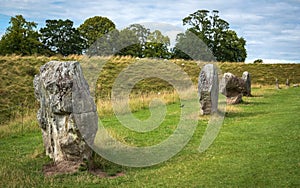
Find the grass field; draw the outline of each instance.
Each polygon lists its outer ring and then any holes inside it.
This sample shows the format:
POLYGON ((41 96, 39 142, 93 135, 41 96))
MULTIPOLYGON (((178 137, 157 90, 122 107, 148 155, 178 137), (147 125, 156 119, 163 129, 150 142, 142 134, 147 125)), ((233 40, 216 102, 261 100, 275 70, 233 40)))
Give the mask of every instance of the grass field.
MULTIPOLYGON (((42 173, 43 165, 51 162, 44 154, 41 134, 34 115, 25 117, 23 127, 20 119, 0 127, 0 187, 226 187, 300 187, 300 181, 300 103, 300 88, 293 88, 277 90, 273 87, 257 87, 252 90, 254 97, 248 98, 244 96, 244 103, 233 106, 227 106, 227 113, 219 135, 209 149, 203 153, 198 152, 200 141, 205 130, 208 118, 199 118, 197 129, 191 140, 183 150, 175 156, 167 161, 155 166, 142 168, 132 168, 115 165, 98 157, 98 162, 104 171, 112 175, 121 171, 126 175, 115 178, 98 178, 84 170, 72 175, 59 175, 52 177, 45 177, 42 173)), ((171 134, 178 119, 179 103, 175 102, 167 105, 168 113, 165 120, 167 123, 161 125, 158 129, 146 134, 132 132, 119 125, 116 117, 107 115, 100 118, 115 137, 129 144, 138 145, 145 145, 157 143, 171 134)), ((144 119, 149 116, 149 109, 140 109, 134 115, 139 118, 144 119)))

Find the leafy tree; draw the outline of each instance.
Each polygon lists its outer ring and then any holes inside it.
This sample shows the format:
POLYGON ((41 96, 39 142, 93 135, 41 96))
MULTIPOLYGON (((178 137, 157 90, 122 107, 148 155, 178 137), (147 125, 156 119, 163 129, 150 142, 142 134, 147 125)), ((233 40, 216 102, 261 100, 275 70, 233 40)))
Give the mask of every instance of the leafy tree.
POLYGON ((126 29, 121 30, 119 34, 118 41, 118 45, 119 47, 117 55, 121 55, 124 56, 129 55, 135 57, 139 57, 140 55, 140 42, 139 38, 134 31, 128 29, 128 28, 124 28, 126 29))
POLYGON ((99 39, 94 42, 87 51, 86 54, 90 56, 98 56, 119 55, 124 56, 128 55, 137 57, 138 56, 139 42, 138 38, 133 31, 126 29, 119 31, 115 29, 104 35, 99 39))
POLYGON ((209 43, 209 36, 211 33, 211 29, 210 31, 211 25, 211 23, 208 16, 209 11, 207 10, 198 10, 198 11, 194 13, 183 19, 183 26, 188 25, 193 26, 188 30, 195 34, 202 40, 206 43, 209 43))
POLYGON ((198 36, 208 47, 212 52, 218 61, 229 61, 233 62, 236 61, 241 62, 245 61, 247 55, 245 47, 246 42, 243 38, 239 38, 235 32, 235 31, 229 29, 229 23, 219 17, 217 9, 213 11, 209 16, 209 10, 199 10, 194 13, 183 19, 183 25, 187 25, 191 27, 187 30, 198 36))
POLYGON ((86 19, 82 25, 80 25, 78 29, 82 36, 84 37, 87 42, 87 47, 90 47, 96 40, 101 38, 102 36, 115 29, 115 24, 109 19, 105 17, 97 16, 95 16, 91 18, 86 19))
POLYGON ((34 22, 29 22, 24 19, 22 15, 16 15, 15 17, 11 17, 10 22, 8 23, 12 24, 7 28, 6 32, 2 37, 0 43, 0 54, 3 55, 10 54, 29 55, 42 53, 46 53, 45 48, 44 50, 43 45, 39 40, 39 36, 38 32, 34 30, 37 26, 38 25, 34 22))
POLYGON ((115 29, 104 35, 91 45, 88 50, 86 54, 92 56, 96 55, 97 56, 104 56, 115 55, 119 50, 119 36, 120 32, 116 29, 115 29))
POLYGON ((84 40, 77 29, 73 27, 73 23, 71 20, 67 19, 68 20, 64 20, 58 19, 60 20, 46 20, 46 25, 45 27, 40 29, 42 43, 48 48, 52 51, 58 54, 61 54, 65 56, 72 54, 81 54, 86 45, 84 40))
POLYGON ((125 29, 133 31, 134 33, 137 37, 139 41, 140 42, 136 44, 131 47, 136 49, 135 50, 137 53, 137 57, 145 57, 144 50, 145 50, 145 46, 147 41, 147 39, 150 33, 150 30, 146 28, 142 25, 138 24, 133 24, 128 27, 125 29))
POLYGON ((169 58, 170 54, 167 47, 170 45, 170 41, 168 37, 163 36, 160 31, 157 30, 151 33, 149 29, 147 29, 143 26, 138 24, 134 24, 120 31, 116 30, 116 29, 111 31, 104 35, 99 39, 94 42, 87 51, 86 54, 90 56, 96 55, 100 56, 115 55, 119 55, 124 56, 129 55, 135 57, 150 57, 169 58))
POLYGON ((159 30, 155 30, 154 32, 151 32, 147 38, 147 41, 145 45, 144 56, 145 57, 149 57, 166 58, 170 58, 170 54, 168 50, 168 46, 170 45, 170 40, 168 36, 164 36, 159 30))
POLYGON ((215 59, 211 52, 208 48, 206 44, 197 36, 193 33, 187 30, 185 33, 181 33, 177 35, 175 47, 172 50, 172 58, 179 59, 190 59, 206 61, 215 61, 215 59))
POLYGON ((228 30, 223 34, 223 38, 218 41, 220 41, 220 45, 215 48, 215 53, 214 53, 217 58, 217 60, 223 62, 227 61, 232 62, 244 62, 247 56, 246 50, 245 47, 246 42, 243 38, 239 38, 236 33, 232 30, 228 30))
POLYGON ((142 25, 138 24, 133 24, 126 28, 127 29, 133 31, 138 38, 141 44, 144 45, 147 41, 147 39, 150 33, 150 30, 146 28, 142 25))

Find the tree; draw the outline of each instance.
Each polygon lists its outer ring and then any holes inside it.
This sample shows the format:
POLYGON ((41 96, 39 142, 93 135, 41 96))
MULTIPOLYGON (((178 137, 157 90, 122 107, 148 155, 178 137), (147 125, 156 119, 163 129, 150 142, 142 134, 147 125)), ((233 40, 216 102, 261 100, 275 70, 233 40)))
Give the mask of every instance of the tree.
POLYGON ((245 39, 238 37, 235 31, 229 29, 229 23, 219 17, 217 10, 213 10, 209 16, 209 10, 199 10, 194 13, 183 19, 183 25, 187 25, 191 27, 187 30, 198 36, 208 47, 212 52, 218 61, 236 61, 240 62, 245 61, 247 55, 245 47, 246 43, 245 39))
POLYGON ((140 42, 139 38, 134 31, 128 29, 128 28, 124 28, 126 29, 121 30, 119 34, 118 41, 118 53, 115 55, 119 55, 124 56, 129 55, 135 57, 139 57, 141 52, 140 46, 140 42))
POLYGON ((134 24, 120 31, 116 30, 116 29, 111 31, 104 35, 93 43, 86 52, 87 55, 92 56, 96 55, 99 56, 116 55, 125 56, 129 55, 135 57, 148 57, 169 58, 170 54, 167 47, 170 45, 170 41, 168 37, 163 36, 161 32, 157 30, 151 33, 149 29, 147 29, 143 26, 138 24, 134 24))
POLYGON ((107 56, 116 54, 118 51, 118 43, 119 31, 116 29, 115 29, 104 35, 100 38, 98 39, 87 49, 86 54, 86 55, 91 56, 107 56))
POLYGON ((0 54, 3 55, 10 54, 29 55, 36 54, 45 53, 45 48, 44 50, 43 45, 39 40, 39 36, 38 32, 34 30, 37 26, 38 25, 34 22, 29 22, 24 19, 22 15, 16 15, 15 17, 11 17, 10 22, 8 23, 12 24, 7 28, 6 32, 2 37, 0 43, 0 54))
POLYGON ((119 31, 115 29, 104 35, 99 39, 94 42, 86 52, 87 55, 92 56, 100 56, 119 55, 124 56, 128 55, 136 57, 138 56, 139 44, 139 40, 138 38, 133 31, 126 29, 119 31))
POLYGON ((58 54, 61 54, 65 56, 72 54, 81 54, 86 45, 84 40, 81 36, 78 30, 73 27, 73 23, 71 20, 67 19, 68 20, 64 20, 58 19, 60 20, 46 20, 46 25, 45 27, 40 29, 42 43, 49 49, 54 52, 58 54))
POLYGON ((193 26, 188 30, 190 31, 198 36, 203 42, 208 43, 209 43, 209 38, 210 33, 211 23, 208 16, 209 11, 207 10, 198 10, 198 11, 194 13, 183 19, 183 26, 188 25, 193 26))
POLYGON ((170 45, 170 40, 168 36, 165 36, 158 30, 153 31, 155 32, 151 32, 147 38, 147 42, 145 44, 144 57, 154 57, 167 59, 170 58, 170 54, 168 50, 168 46, 170 45))
POLYGON ((87 47, 89 47, 98 39, 102 37, 102 36, 115 29, 115 24, 109 19, 105 17, 97 16, 95 16, 91 18, 86 19, 82 25, 80 25, 78 29, 82 36, 83 36, 87 43, 87 47))
POLYGON ((245 46, 246 42, 242 37, 240 39, 237 35, 233 30, 228 30, 223 34, 223 38, 219 40, 220 44, 220 45, 216 47, 215 52, 215 57, 216 55, 218 61, 225 62, 225 61, 232 62, 244 62, 247 56, 246 50, 244 46, 245 46))
POLYGON ((215 58, 210 50, 204 42, 197 36, 193 33, 187 30, 185 33, 181 33, 177 35, 175 47, 172 50, 172 58, 179 59, 191 59, 205 61, 215 61, 215 58))
POLYGON ((137 37, 139 41, 140 42, 133 46, 134 47, 136 52, 137 52, 137 57, 145 57, 144 50, 145 50, 145 46, 147 41, 147 39, 150 33, 150 30, 146 28, 142 25, 138 24, 133 24, 126 28, 125 29, 133 31, 134 33, 137 37))

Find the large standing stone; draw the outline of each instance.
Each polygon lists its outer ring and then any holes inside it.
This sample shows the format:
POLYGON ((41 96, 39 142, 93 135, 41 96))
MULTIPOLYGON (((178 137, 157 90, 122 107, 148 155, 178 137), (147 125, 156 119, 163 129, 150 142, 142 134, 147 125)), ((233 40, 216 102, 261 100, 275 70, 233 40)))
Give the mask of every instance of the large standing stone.
POLYGON ((202 69, 199 75, 198 82, 198 93, 199 93, 201 109, 200 110, 202 115, 205 115, 217 112, 218 106, 219 83, 218 78, 218 72, 216 66, 212 64, 206 64, 202 69))
POLYGON ((242 78, 244 81, 245 85, 245 89, 243 94, 245 95, 243 96, 251 96, 251 76, 249 72, 245 71, 246 72, 243 72, 242 78))
POLYGON ((243 79, 238 77, 237 77, 231 73, 226 73, 223 75, 222 82, 220 87, 221 89, 221 93, 227 97, 227 104, 237 104, 242 102, 242 98, 243 94, 245 91, 245 83, 243 79))
POLYGON ((69 161, 77 161, 80 163, 85 159, 89 160, 91 156, 92 151, 88 145, 93 143, 98 127, 98 118, 95 104, 89 93, 89 88, 83 76, 81 68, 78 62, 65 62, 51 61, 40 68, 40 74, 35 76, 34 81, 35 96, 40 103, 40 108, 37 116, 42 132, 44 145, 46 150, 46 154, 56 162, 69 161))

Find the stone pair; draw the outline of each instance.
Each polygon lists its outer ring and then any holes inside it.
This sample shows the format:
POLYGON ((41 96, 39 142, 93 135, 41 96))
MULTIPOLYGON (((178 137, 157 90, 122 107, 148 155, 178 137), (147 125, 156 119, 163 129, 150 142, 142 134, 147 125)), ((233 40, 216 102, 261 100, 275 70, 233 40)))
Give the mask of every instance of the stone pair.
POLYGON ((237 77, 230 73, 225 73, 222 78, 219 85, 219 75, 218 77, 219 72, 217 66, 212 64, 206 64, 202 69, 199 75, 198 84, 199 101, 201 106, 200 110, 202 115, 213 114, 211 113, 217 112, 218 106, 219 92, 227 97, 227 104, 236 104, 242 102, 242 96, 251 96, 251 77, 248 72, 244 72, 242 78, 237 77))

